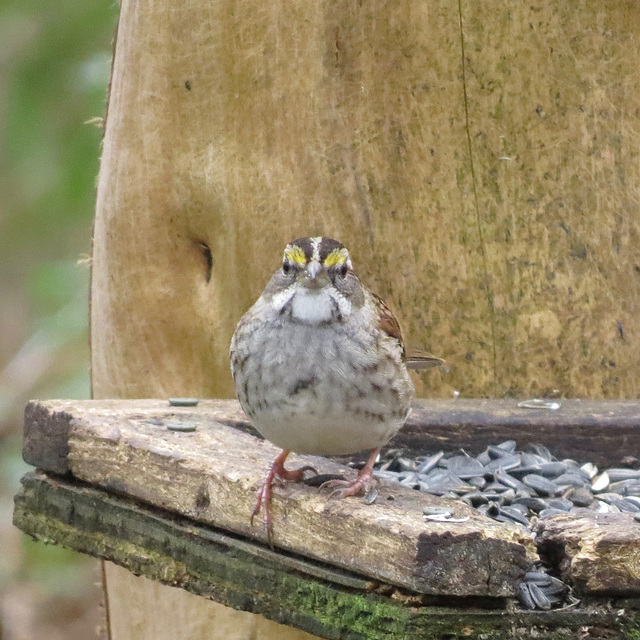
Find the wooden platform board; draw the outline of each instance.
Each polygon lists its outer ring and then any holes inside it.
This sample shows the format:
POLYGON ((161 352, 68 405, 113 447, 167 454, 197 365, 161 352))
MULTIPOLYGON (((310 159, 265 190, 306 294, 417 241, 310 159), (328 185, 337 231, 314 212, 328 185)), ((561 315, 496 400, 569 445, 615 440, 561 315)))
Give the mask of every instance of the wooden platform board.
MULTIPOLYGON (((278 450, 273 445, 224 423, 239 416, 224 411, 228 404, 205 400, 196 408, 178 408, 161 401, 96 401, 72 402, 51 401, 29 405, 25 438, 25 460, 44 470, 53 459, 55 466, 49 470, 60 473, 69 472, 77 479, 221 529, 265 542, 267 538, 258 518, 254 527, 249 520, 256 492, 278 450), (197 429, 192 432, 171 431, 166 426, 172 423, 189 424, 197 429), (50 437, 46 438, 47 425, 51 426, 50 437)), ((538 558, 532 536, 516 525, 505 526, 460 503, 448 501, 401 487, 383 487, 375 504, 365 505, 360 497, 330 501, 326 492, 296 482, 276 487, 272 508, 275 547, 323 562, 330 558, 333 565, 421 593, 462 597, 513 597, 517 583, 538 558), (467 521, 455 523, 426 522, 422 514, 425 505, 449 505, 455 518, 467 521)), ((313 464, 320 473, 355 475, 355 471, 335 462, 311 456, 290 456, 290 467, 313 464)))
MULTIPOLYGON (((160 582, 178 586, 242 610, 254 611, 325 638, 437 638, 466 629, 468 637, 507 637, 514 625, 570 636, 583 626, 618 632, 639 624, 640 584, 637 558, 640 551, 640 525, 630 515, 591 523, 597 531, 593 544, 577 544, 589 523, 572 517, 562 523, 551 518, 538 532, 538 540, 519 526, 499 524, 462 505, 399 487, 383 487, 375 504, 364 505, 361 498, 328 501, 326 493, 296 482, 277 487, 273 508, 275 552, 267 547, 261 526, 251 527, 249 517, 257 488, 278 450, 256 437, 236 402, 207 400, 194 407, 172 407, 164 400, 131 401, 51 401, 30 403, 26 410, 24 458, 42 471, 26 476, 16 500, 15 524, 30 535, 114 562, 160 582), (520 578, 536 562, 539 542, 554 550, 558 570, 584 595, 599 596, 588 609, 536 613, 516 611, 513 598, 520 578), (423 506, 446 503, 464 523, 436 523, 423 520, 423 506), (624 615, 613 614, 605 597, 624 598, 624 615), (170 430, 167 425, 196 427, 190 432, 170 430)), ((406 434, 401 433, 395 443, 427 452, 451 447, 478 448, 520 428, 530 439, 554 448, 553 436, 569 445, 568 433, 586 436, 588 428, 598 443, 601 432, 616 434, 599 453, 611 464, 633 451, 640 438, 633 416, 640 412, 628 403, 598 403, 571 413, 563 425, 560 413, 519 420, 515 406, 480 405, 485 401, 466 401, 463 413, 457 401, 449 403, 449 441, 435 434, 446 434, 447 406, 441 400, 416 411, 406 434), (498 426, 489 434, 492 417, 498 426), (625 446, 613 448, 615 438, 625 446)), ((321 473, 355 473, 336 461, 292 455, 292 465, 313 463, 321 473)))
POLYGON ((360 640, 364 638, 382 640, 438 640, 463 637, 478 640, 511 640, 515 637, 567 639, 578 637, 636 638, 632 635, 640 626, 640 601, 628 600, 591 602, 588 608, 546 612, 533 612, 504 608, 505 603, 467 600, 451 606, 452 601, 415 595, 292 556, 273 552, 261 545, 199 525, 193 521, 81 483, 34 472, 24 477, 22 489, 16 497, 15 524, 36 539, 65 546, 118 564, 139 575, 207 597, 237 609, 261 614, 271 619, 327 639, 360 640))

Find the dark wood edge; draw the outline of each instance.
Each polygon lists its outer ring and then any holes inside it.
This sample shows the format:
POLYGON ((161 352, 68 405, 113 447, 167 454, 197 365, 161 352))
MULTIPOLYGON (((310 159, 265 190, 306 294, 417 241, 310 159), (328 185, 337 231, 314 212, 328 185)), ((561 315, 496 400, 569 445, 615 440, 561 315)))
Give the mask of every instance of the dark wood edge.
POLYGON ((70 472, 69 459, 69 435, 73 418, 71 414, 63 411, 53 412, 45 405, 36 400, 28 403, 25 409, 23 441, 23 459, 27 464, 59 474, 66 474, 70 472))
POLYGON ((452 451, 463 449, 473 455, 480 453, 487 445, 512 439, 516 441, 520 450, 536 443, 547 446, 558 459, 571 458, 583 462, 591 461, 601 467, 616 466, 627 455, 640 452, 640 401, 628 401, 558 400, 560 407, 557 411, 518 408, 519 400, 500 400, 461 399, 457 400, 421 400, 416 402, 408 421, 388 446, 402 448, 414 455, 440 451, 452 451))
POLYGON ((134 502, 67 479, 49 477, 44 474, 30 473, 23 478, 22 487, 15 499, 14 524, 35 539, 57 544, 116 563, 139 575, 187 590, 240 610, 250 611, 325 638, 352 640, 374 639, 440 640, 445 637, 512 639, 515 627, 521 637, 570 637, 586 629, 593 633, 623 638, 640 624, 640 612, 626 603, 626 610, 622 613, 605 601, 591 605, 589 610, 538 612, 487 610, 470 607, 468 601, 458 601, 459 606, 435 606, 416 596, 407 596, 396 590, 390 595, 385 595, 374 585, 365 581, 341 584, 301 572, 300 566, 284 566, 277 554, 198 525, 184 518, 172 517, 134 502))

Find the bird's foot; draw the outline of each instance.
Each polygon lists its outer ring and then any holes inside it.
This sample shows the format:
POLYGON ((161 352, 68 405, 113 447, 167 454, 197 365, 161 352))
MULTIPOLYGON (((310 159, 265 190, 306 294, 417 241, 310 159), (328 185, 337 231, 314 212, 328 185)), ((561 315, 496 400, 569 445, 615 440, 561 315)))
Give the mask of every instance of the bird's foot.
POLYGON ((264 482, 257 493, 257 499, 251 517, 251 525, 253 526, 254 517, 263 511, 263 523, 269 544, 273 549, 272 532, 272 524, 270 511, 272 490, 273 482, 296 481, 303 480, 305 471, 310 471, 317 474, 316 469, 310 465, 306 465, 298 469, 292 470, 285 469, 284 463, 290 452, 284 449, 275 460, 264 482))
POLYGON ((367 463, 360 471, 357 478, 353 481, 341 480, 331 480, 321 485, 321 488, 331 488, 334 490, 329 494, 329 499, 337 498, 341 498, 358 495, 360 493, 368 494, 377 483, 373 475, 373 467, 380 449, 373 450, 367 463))
POLYGON ((366 494, 378 483, 375 479, 371 470, 366 471, 363 469, 355 480, 350 481, 344 480, 331 480, 323 484, 321 488, 329 488, 333 489, 329 495, 329 499, 340 498, 357 495, 361 493, 366 494))

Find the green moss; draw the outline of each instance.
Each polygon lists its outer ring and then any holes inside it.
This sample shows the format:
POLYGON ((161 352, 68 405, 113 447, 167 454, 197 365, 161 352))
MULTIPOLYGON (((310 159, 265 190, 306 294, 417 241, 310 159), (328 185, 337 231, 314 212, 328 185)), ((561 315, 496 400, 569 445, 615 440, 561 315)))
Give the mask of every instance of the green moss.
POLYGON ((199 594, 237 609, 255 612, 277 621, 325 638, 347 640, 453 640, 457 639, 508 640, 516 636, 563 640, 574 637, 580 628, 591 628, 595 632, 640 640, 637 612, 619 618, 604 607, 597 611, 541 612, 517 612, 509 614, 502 610, 481 610, 459 607, 409 606, 396 599, 318 579, 279 563, 277 556, 183 519, 144 508, 136 503, 110 495, 102 491, 28 474, 23 481, 23 490, 16 497, 14 524, 38 540, 57 544, 120 564, 136 574, 199 594))

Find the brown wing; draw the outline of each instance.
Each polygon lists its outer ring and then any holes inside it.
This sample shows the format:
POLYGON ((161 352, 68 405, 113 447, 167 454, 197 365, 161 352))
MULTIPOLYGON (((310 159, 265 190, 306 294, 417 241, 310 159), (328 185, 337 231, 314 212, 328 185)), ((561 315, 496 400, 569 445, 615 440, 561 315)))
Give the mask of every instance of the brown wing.
POLYGON ((388 335, 398 341, 402 351, 402 360, 406 361, 406 354, 403 340, 399 324, 392 312, 382 299, 376 294, 372 292, 369 292, 371 295, 376 306, 378 317, 379 328, 388 335))

